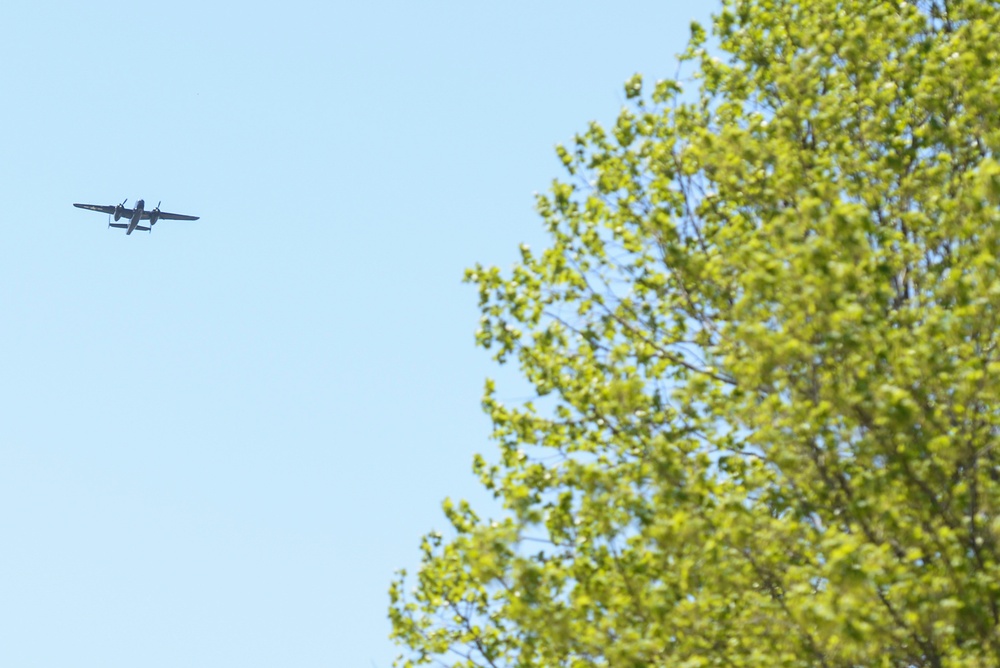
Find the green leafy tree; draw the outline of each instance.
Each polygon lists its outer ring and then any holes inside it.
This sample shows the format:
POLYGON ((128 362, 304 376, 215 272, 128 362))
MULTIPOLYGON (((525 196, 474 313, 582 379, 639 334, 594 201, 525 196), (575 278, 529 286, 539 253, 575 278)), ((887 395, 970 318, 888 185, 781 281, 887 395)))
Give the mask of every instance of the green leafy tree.
POLYGON ((481 519, 467 503, 444 503, 453 531, 425 537, 420 572, 392 585, 390 614, 405 666, 434 662, 466 666, 1000 666, 1000 356, 997 332, 1000 284, 1000 5, 988 0, 727 0, 713 21, 711 50, 699 25, 681 59, 695 82, 660 81, 648 92, 637 75, 624 87, 629 102, 612 128, 595 125, 558 152, 569 175, 537 201, 552 244, 537 254, 526 247, 511 273, 477 265, 466 277, 478 286, 483 317, 477 340, 501 361, 515 360, 542 400, 505 406, 488 383, 484 401, 501 452, 494 464, 477 457, 474 469, 506 509, 498 520, 481 519))

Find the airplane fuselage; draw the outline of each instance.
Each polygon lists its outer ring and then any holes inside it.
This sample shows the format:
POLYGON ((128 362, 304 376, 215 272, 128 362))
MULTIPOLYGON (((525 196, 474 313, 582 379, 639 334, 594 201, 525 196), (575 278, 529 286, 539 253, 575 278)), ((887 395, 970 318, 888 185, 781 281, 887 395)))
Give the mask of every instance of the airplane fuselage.
POLYGON ((130 235, 142 219, 144 204, 144 200, 140 199, 136 203, 125 235, 130 235))

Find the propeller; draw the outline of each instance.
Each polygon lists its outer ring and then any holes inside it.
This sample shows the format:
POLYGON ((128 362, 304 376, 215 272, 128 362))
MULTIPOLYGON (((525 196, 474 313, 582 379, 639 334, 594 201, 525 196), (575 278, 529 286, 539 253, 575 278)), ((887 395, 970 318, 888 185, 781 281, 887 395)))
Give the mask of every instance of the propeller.
MULTIPOLYGON (((118 220, 118 212, 122 209, 124 209, 127 201, 126 197, 121 204, 117 205, 116 210, 116 216, 115 220, 118 220)), ((108 225, 110 229, 111 223, 111 213, 109 213, 108 218, 108 225)))
POLYGON ((149 221, 150 219, 150 228, 156 223, 160 213, 160 209, 159 209, 161 202, 158 202, 157 206, 150 212, 149 221))
MULTIPOLYGON (((127 202, 127 198, 122 201, 122 203, 116 206, 114 211, 114 215, 116 222, 120 218, 127 202)), ((109 226, 110 224, 110 217, 109 219, 109 226)))

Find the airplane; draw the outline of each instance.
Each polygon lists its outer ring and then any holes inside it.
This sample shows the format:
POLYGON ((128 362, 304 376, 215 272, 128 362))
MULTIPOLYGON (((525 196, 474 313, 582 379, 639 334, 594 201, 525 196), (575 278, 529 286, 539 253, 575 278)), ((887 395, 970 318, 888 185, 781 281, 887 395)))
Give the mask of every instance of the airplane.
POLYGON ((126 229, 126 235, 130 235, 135 229, 151 232, 152 226, 159 220, 165 219, 170 220, 198 220, 200 217, 164 212, 160 212, 160 203, 151 211, 144 211, 144 200, 140 199, 136 203, 134 209, 126 208, 127 198, 119 205, 95 205, 74 203, 75 207, 109 214, 109 227, 126 229), (115 222, 124 217, 130 220, 126 223, 111 223, 110 218, 113 213, 115 222), (143 220, 149 220, 149 226, 142 226, 137 223, 143 220))

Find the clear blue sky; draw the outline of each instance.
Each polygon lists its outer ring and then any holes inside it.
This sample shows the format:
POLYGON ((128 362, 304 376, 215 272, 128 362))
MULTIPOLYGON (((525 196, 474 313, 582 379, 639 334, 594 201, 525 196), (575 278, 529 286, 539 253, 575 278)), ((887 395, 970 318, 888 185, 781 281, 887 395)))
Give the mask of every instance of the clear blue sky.
MULTIPOLYGON (((493 452, 479 398, 485 376, 501 374, 472 342, 478 318, 474 289, 460 283, 463 268, 477 261, 509 266, 520 242, 544 243, 532 196, 562 174, 552 146, 620 110, 623 81, 638 70, 650 80, 672 75, 692 17, 706 18, 714 2, 312 2, 252 3, 5 0, 0 6, 0 194, 3 198, 0 286, 0 665, 26 667, 153 667, 388 666, 398 650, 388 641, 387 589, 396 568, 416 566, 420 535, 445 525, 438 506, 445 496, 483 499, 469 468, 474 452, 493 452), (202 216, 196 223, 161 221, 151 234, 107 229, 105 216, 72 208, 72 202, 107 204, 140 198, 169 211, 202 216)), ((516 398, 516 381, 500 391, 516 398)))

